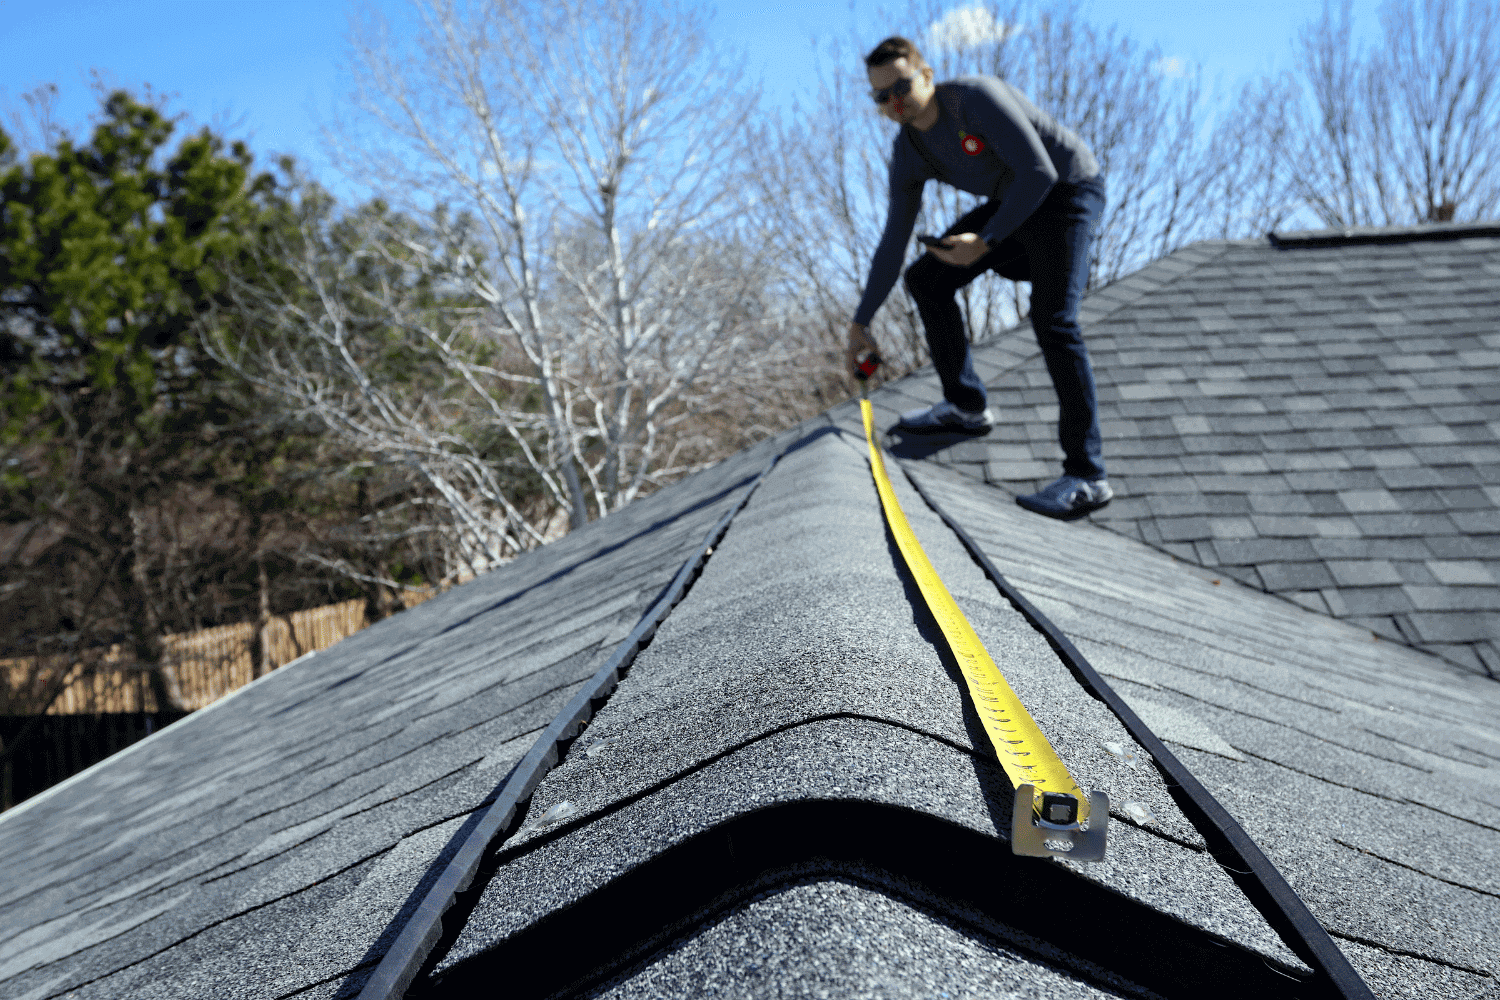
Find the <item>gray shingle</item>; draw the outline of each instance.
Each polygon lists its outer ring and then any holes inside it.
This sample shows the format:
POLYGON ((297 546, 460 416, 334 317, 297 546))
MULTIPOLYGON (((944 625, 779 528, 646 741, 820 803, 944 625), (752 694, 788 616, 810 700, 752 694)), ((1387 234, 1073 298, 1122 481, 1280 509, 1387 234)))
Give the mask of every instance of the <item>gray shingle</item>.
POLYGON ((1362 586, 1358 587, 1340 586, 1340 593, 1345 610, 1343 614, 1351 616, 1379 616, 1400 614, 1413 610, 1414 606, 1404 588, 1400 586, 1362 586))
POLYGON ((1493 534, 1500 533, 1500 510, 1491 509, 1489 510, 1470 510, 1454 511, 1449 515, 1459 531, 1468 534, 1493 534))
POLYGON ((1426 545, 1434 555, 1444 559, 1500 558, 1500 535, 1468 536, 1452 535, 1450 536, 1437 536, 1425 539, 1426 545))
POLYGON ((1175 517, 1162 520, 1160 527, 1161 539, 1165 542, 1178 542, 1205 539, 1212 537, 1209 519, 1205 517, 1175 517))
POLYGON ((1179 453, 1208 454, 1216 456, 1249 453, 1259 450, 1256 438, 1247 435, 1225 434, 1208 434, 1182 437, 1161 445, 1163 453, 1179 453))
POLYGON ((1293 491, 1283 475, 1267 473, 1263 474, 1243 473, 1219 475, 1196 475, 1194 481, 1199 490, 1205 493, 1284 493, 1293 491))
POLYGON ((1389 561, 1378 559, 1360 559, 1356 560, 1330 560, 1326 566, 1340 587, 1362 587, 1398 584, 1402 582, 1401 575, 1389 561))
POLYGON ((1415 452, 1409 449, 1401 448, 1386 448, 1370 451, 1369 456, 1373 466, 1380 469, 1413 468, 1422 464, 1415 452))
MULTIPOLYGON (((1293 591, 1308 591, 1316 595, 1318 589, 1334 586, 1334 580, 1327 567, 1320 562, 1282 563, 1262 562, 1255 565, 1266 588, 1274 592, 1293 591)), ((1320 610, 1326 609, 1326 602, 1318 595, 1316 603, 1320 610)))
POLYGON ((1369 536, 1408 537, 1424 537, 1430 540, 1434 536, 1459 533, 1460 529, 1453 520, 1454 515, 1442 514, 1357 514, 1352 517, 1362 533, 1369 536))
MULTIPOLYGON (((1389 491, 1383 489, 1345 489, 1338 492, 1339 498, 1345 509, 1354 514, 1386 512, 1402 510, 1403 507, 1389 491)), ((1289 477, 1299 474, 1290 474, 1289 477)))
POLYGON ((1379 560, 1400 559, 1405 560, 1425 559, 1431 550, 1427 540, 1419 538, 1365 538, 1349 539, 1325 537, 1314 541, 1312 545, 1321 558, 1328 560, 1366 559, 1379 560))
POLYGON ((1342 517, 1324 516, 1317 519, 1318 534, 1323 538, 1338 539, 1362 538, 1361 530, 1351 517, 1342 517))
POLYGON ((1221 455, 1219 466, 1223 472, 1233 474, 1253 474, 1270 472, 1271 468, 1265 456, 1252 454, 1221 455))
POLYGON ((1482 612, 1418 612, 1407 616, 1414 627, 1421 641, 1429 643, 1456 642, 1470 643, 1485 642, 1500 634, 1500 612, 1486 611, 1482 612))
POLYGON ((1318 557, 1310 541, 1303 539, 1277 538, 1237 539, 1219 539, 1213 543, 1220 562, 1232 565, 1251 565, 1263 563, 1313 561, 1318 557))
POLYGON ((1249 519, 1257 534, 1262 537, 1270 538, 1281 537, 1316 537, 1320 535, 1319 526, 1322 519, 1309 516, 1299 515, 1282 516, 1255 514, 1249 519))
POLYGON ((1311 611, 1322 614, 1327 614, 1331 613, 1328 605, 1321 592, 1316 590, 1304 591, 1292 591, 1282 590, 1272 587, 1278 594, 1311 611))
POLYGON ((1420 586, 1408 585, 1404 589, 1414 608, 1420 611, 1500 611, 1500 586, 1420 586))
POLYGON ((1445 486, 1445 476, 1434 468, 1419 468, 1381 469, 1379 478, 1389 489, 1404 490, 1422 486, 1445 486))
POLYGON ((1448 508, 1455 510, 1486 510, 1495 507, 1494 501, 1484 489, 1477 487, 1439 489, 1432 491, 1438 500, 1448 508))
POLYGON ((1438 582, 1444 585, 1488 585, 1497 583, 1496 573, 1486 563, 1475 560, 1430 560, 1425 564, 1438 582))
POLYGON ((1235 515, 1248 513, 1251 508, 1250 500, 1239 494, 1167 494, 1148 496, 1148 502, 1155 516, 1161 518, 1185 515, 1235 515))
MULTIPOLYGON (((1341 496, 1345 493, 1358 494, 1379 489, 1380 484, 1375 474, 1362 470, 1321 470, 1301 472, 1288 472, 1283 475, 1290 489, 1306 492, 1339 491, 1341 496)), ((1380 509, 1399 509, 1392 507, 1380 509)))
POLYGON ((1435 490, 1425 489, 1405 489, 1393 492, 1392 496, 1399 509, 1416 513, 1425 513, 1448 510, 1451 506, 1435 490))

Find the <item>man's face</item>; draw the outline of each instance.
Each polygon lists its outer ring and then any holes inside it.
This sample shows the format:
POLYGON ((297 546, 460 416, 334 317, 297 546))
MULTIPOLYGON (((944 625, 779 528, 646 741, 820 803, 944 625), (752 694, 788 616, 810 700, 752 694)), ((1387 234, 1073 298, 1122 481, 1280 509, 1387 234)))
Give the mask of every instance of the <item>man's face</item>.
POLYGON ((906 58, 902 57, 885 64, 867 69, 871 88, 882 89, 891 87, 904 77, 911 80, 911 93, 899 97, 892 94, 884 104, 878 105, 881 114, 899 124, 905 124, 923 112, 935 93, 935 88, 932 82, 932 71, 929 67, 916 72, 906 58))

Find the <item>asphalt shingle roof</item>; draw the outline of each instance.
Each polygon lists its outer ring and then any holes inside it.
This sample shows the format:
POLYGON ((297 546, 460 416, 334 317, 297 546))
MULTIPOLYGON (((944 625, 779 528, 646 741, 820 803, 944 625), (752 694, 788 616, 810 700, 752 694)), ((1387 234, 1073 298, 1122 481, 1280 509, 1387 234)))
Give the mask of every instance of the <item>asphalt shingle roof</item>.
MULTIPOLYGON (((484 951, 603 886, 611 878, 750 811, 811 800, 872 802, 919 811, 1008 842, 1011 810, 1010 786, 987 748, 955 670, 934 652, 935 630, 896 567, 864 459, 849 443, 826 438, 788 455, 750 501, 686 601, 674 612, 572 755, 537 788, 532 816, 568 801, 579 813, 554 830, 532 824, 507 842, 492 880, 439 973, 484 951)), ((1135 745, 1116 718, 1086 695, 1036 632, 1005 602, 950 533, 904 482, 897 487, 931 558, 990 648, 1005 650, 1007 677, 1081 782, 1120 803, 1141 801, 1159 818, 1148 832, 1118 820, 1109 861, 1076 866, 1079 875, 1294 968, 1302 967, 1204 850, 1202 839, 1177 809, 1155 771, 1122 766, 1103 744, 1135 745)))
MULTIPOLYGON (((1126 494, 1106 519, 1065 524, 1030 515, 982 478, 1012 461, 1046 422, 1045 392, 1019 334, 984 346, 981 370, 1033 409, 988 440, 894 450, 894 486, 927 552, 1003 671, 1082 784, 1111 796, 1110 850, 1101 864, 1013 857, 1008 847, 1012 789, 993 757, 958 674, 883 525, 854 404, 849 404, 258 682, 0 817, 0 997, 15 998, 355 997, 485 809, 548 724, 620 645, 724 513, 747 500, 687 592, 457 900, 409 996, 464 996, 502 983, 510 995, 932 997, 1295 996, 1308 970, 1210 853, 1138 743, 1076 680, 901 473, 908 472, 1036 607, 1052 620, 1245 828, 1380 997, 1480 997, 1500 994, 1500 686, 1480 673, 1370 632, 1364 615, 1337 616, 1266 591, 1260 561, 1200 566, 1198 540, 1145 542, 1147 527, 1260 514, 1157 513, 1137 456, 1111 457, 1126 494)), ((1255 273, 1266 246, 1223 244, 1190 248, 1090 299, 1095 355, 1130 352, 1126 315, 1192 280, 1255 273)), ((1155 417, 1173 428, 1143 441, 1186 441, 1171 418, 1202 418, 1228 438, 1283 433, 1216 424, 1206 399, 1290 418, 1273 393, 1193 396, 1182 388, 1205 380, 1183 346, 1159 367, 1183 370, 1176 395, 1138 404, 1197 406, 1155 417)), ((1252 535, 1234 542, 1304 541, 1335 582, 1303 591, 1355 594, 1384 586, 1337 563, 1371 563, 1363 554, 1320 557, 1314 536, 1252 535)), ((874 393, 883 420, 933 390, 921 373, 874 393)), ((1390 242, 1274 249, 1318 255, 1407 248, 1390 242)), ((1255 471, 1192 471, 1185 450, 1172 476, 1265 476, 1255 471)), ((1308 495, 1203 490, 1178 498, 1308 495)), ((1233 331, 1212 337, 1199 326, 1198 342, 1222 353, 1233 331)), ((1114 413, 1126 413, 1123 388, 1110 382, 1114 413)))
POLYGON ((1321 614, 1310 613, 1221 577, 1203 573, 1092 525, 1059 530, 947 474, 924 468, 955 515, 1012 583, 1060 627, 1253 836, 1341 945, 1373 945, 1439 966, 1422 972, 1479 990, 1491 988, 1500 964, 1493 942, 1500 939, 1500 701, 1496 682, 1454 668, 1321 614))
MULTIPOLYGON (((1500 672, 1500 327, 1500 225, 1448 225, 1281 234, 1262 240, 1195 243, 1087 297, 1082 318, 1098 384, 1106 463, 1118 497, 1096 520, 1178 557, 1482 673, 1500 672)), ((987 438, 932 456, 1013 493, 1029 492, 1060 474, 1055 397, 1028 325, 980 347, 977 357, 1002 424, 987 438)), ((934 376, 925 373, 905 386, 906 397, 926 404, 939 396, 934 376)))

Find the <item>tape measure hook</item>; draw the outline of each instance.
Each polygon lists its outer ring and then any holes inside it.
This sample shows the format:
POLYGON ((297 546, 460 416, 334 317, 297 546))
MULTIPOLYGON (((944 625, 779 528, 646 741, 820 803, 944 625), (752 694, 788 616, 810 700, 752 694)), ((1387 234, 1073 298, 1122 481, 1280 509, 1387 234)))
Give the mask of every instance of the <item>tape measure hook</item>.
POLYGON ((1037 808, 1037 788, 1030 784, 1022 784, 1016 789, 1012 829, 1012 848, 1015 855, 1042 857, 1064 857, 1079 861, 1100 861, 1105 855, 1109 802, 1103 792, 1089 793, 1089 814, 1081 823, 1078 818, 1079 799, 1068 793, 1046 793, 1041 796, 1040 813, 1037 808))

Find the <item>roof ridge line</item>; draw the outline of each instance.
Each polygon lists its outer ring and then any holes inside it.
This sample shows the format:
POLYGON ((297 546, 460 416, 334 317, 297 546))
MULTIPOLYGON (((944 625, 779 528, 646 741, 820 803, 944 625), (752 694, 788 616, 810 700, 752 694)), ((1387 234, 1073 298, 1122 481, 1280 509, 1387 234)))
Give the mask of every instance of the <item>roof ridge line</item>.
POLYGON ((1500 236, 1500 221, 1466 223, 1440 222, 1400 226, 1342 226, 1317 230, 1269 231, 1265 237, 1272 248, 1333 246, 1451 240, 1477 236, 1500 236))
POLYGON ((1202 240, 1186 244, 1130 273, 1120 277, 1085 295, 1080 305, 1080 321, 1088 314, 1088 322, 1097 322, 1136 302, 1147 294, 1165 287, 1201 265, 1226 254, 1234 241, 1216 240, 1202 240), (1111 303, 1108 308, 1091 309, 1099 298, 1111 303))

